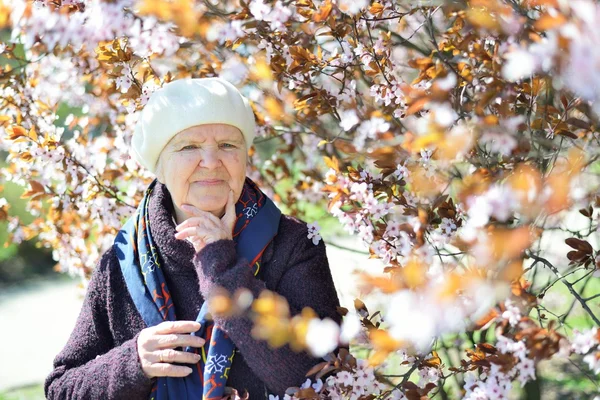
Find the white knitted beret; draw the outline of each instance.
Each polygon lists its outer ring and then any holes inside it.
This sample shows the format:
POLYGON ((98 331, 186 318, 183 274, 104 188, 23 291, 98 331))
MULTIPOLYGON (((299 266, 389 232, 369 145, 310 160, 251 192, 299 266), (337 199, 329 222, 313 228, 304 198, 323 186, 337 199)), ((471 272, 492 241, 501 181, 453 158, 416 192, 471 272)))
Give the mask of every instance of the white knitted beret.
POLYGON ((219 123, 231 125, 240 129, 249 149, 255 136, 255 123, 253 111, 246 98, 230 83, 220 78, 193 78, 176 80, 168 83, 153 93, 142 111, 134 131, 131 146, 131 154, 134 159, 154 174, 155 168, 160 154, 169 141, 178 133, 192 126, 219 123))

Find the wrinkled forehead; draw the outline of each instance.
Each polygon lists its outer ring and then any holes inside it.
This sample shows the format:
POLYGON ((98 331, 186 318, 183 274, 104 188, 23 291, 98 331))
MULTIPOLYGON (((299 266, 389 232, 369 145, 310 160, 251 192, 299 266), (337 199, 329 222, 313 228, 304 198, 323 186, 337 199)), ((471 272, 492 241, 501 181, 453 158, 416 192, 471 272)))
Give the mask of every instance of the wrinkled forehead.
POLYGON ((223 124, 206 124, 204 125, 199 125, 188 128, 179 132, 173 137, 169 143, 171 145, 186 142, 196 142, 213 141, 211 140, 220 141, 224 140, 233 141, 239 143, 245 143, 242 132, 238 128, 231 125, 223 124))

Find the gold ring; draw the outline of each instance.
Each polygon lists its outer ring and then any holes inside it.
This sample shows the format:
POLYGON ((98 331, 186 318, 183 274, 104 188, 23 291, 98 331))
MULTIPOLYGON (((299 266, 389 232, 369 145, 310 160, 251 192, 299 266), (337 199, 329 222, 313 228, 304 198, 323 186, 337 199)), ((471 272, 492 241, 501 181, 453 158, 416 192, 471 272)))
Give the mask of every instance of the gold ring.
POLYGON ((162 364, 164 362, 163 357, 162 351, 159 355, 159 359, 162 364))

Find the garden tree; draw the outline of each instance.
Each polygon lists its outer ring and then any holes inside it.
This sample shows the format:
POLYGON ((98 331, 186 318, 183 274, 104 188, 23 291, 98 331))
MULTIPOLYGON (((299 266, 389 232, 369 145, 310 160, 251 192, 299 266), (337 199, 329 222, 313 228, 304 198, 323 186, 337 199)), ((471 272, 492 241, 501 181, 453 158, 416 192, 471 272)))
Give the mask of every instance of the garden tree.
POLYGON ((357 276, 367 297, 345 310, 343 326, 319 318, 310 309, 291 317, 284 300, 275 293, 265 293, 250 306, 243 293, 224 293, 210 300, 215 313, 249 312, 255 320, 255 334, 276 346, 288 344, 324 358, 301 388, 289 389, 289 397, 347 399, 506 398, 511 390, 536 378, 536 366, 545 359, 563 357, 579 367, 598 391, 596 374, 600 373, 600 312, 598 291, 600 102, 600 7, 593 1, 530 0, 412 1, 322 0, 251 1, 49 0, 44 1, 0 0, 1 55, 0 78, 1 125, 0 148, 7 155, 0 179, 23 187, 28 211, 36 217, 30 225, 21 223, 6 200, 0 198, 0 219, 7 221, 11 244, 32 239, 53 251, 58 270, 87 277, 125 219, 131 215, 153 177, 128 157, 128 145, 137 118, 152 92, 168 81, 190 77, 222 76, 235 84, 250 99, 259 125, 248 173, 287 212, 307 219, 306 209, 312 210, 308 239, 321 240, 314 210, 319 209, 364 243, 366 257, 381 259, 383 274, 357 276), (344 350, 332 355, 339 343, 350 343, 358 358, 344 350), (563 304, 550 296, 562 286, 568 300, 563 304))

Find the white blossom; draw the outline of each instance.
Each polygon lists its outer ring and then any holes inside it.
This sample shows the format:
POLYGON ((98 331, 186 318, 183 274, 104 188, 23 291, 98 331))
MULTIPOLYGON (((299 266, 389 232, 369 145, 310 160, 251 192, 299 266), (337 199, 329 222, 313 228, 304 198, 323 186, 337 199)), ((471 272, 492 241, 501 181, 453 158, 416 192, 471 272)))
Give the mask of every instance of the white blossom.
POLYGON ((514 82, 524 78, 529 78, 534 72, 536 68, 536 59, 529 51, 522 49, 517 49, 505 55, 507 61, 502 68, 502 76, 509 81, 514 82))
POLYGON ((599 352, 589 354, 584 357, 583 361, 587 363, 589 367, 594 373, 595 374, 600 374, 600 351, 597 351, 599 352))
POLYGON ((322 357, 336 349, 339 339, 340 333, 340 329, 339 325, 329 318, 322 320, 317 318, 309 321, 308 330, 306 336, 306 344, 311 353, 316 357, 322 357))

